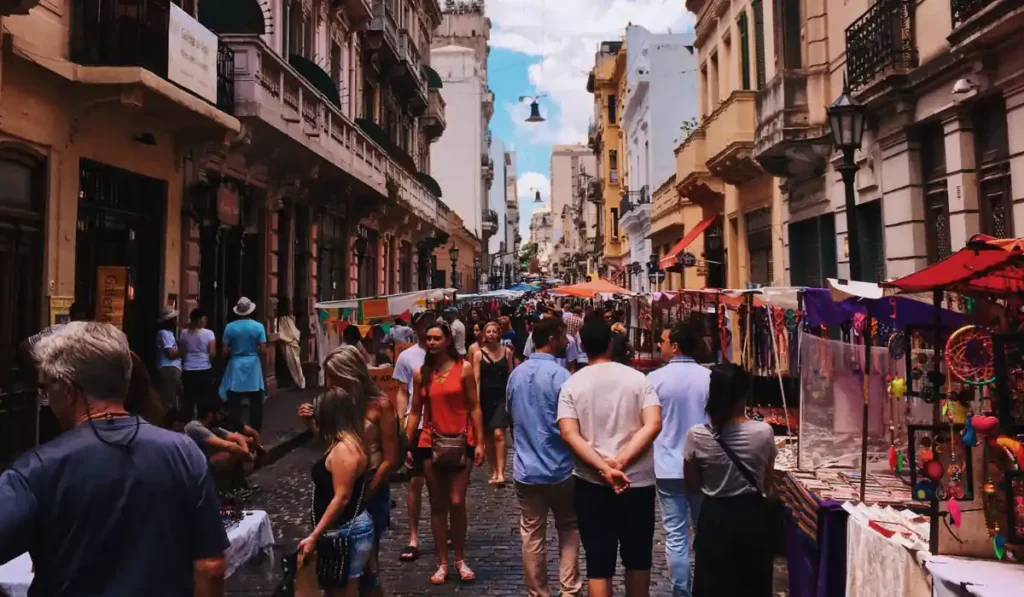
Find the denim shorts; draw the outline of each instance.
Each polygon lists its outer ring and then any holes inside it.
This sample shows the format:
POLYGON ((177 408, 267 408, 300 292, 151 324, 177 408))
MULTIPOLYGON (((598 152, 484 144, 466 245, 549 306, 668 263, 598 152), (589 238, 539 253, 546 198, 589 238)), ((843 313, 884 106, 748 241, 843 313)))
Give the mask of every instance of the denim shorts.
POLYGON ((349 537, 349 579, 358 578, 366 572, 373 552, 375 539, 373 522, 368 512, 364 511, 343 527, 326 531, 324 537, 349 537))

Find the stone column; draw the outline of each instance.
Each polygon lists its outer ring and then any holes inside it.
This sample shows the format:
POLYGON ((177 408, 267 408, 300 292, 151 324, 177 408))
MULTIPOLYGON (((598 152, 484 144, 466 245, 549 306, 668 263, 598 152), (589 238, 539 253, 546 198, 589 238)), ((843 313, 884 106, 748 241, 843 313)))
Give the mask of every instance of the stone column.
POLYGON ((907 129, 902 128, 878 139, 882 157, 883 220, 885 227, 885 246, 888 278, 899 278, 924 268, 927 264, 927 251, 924 212, 924 191, 922 180, 919 143, 908 135, 907 129))
POLYGON ((1016 236, 1021 236, 1021 231, 1024 231, 1024 78, 1020 78, 1011 86, 1007 86, 1003 92, 1005 103, 1007 124, 1010 165, 1013 229, 1016 236))
POLYGON ((962 248, 971 237, 980 231, 980 224, 977 175, 975 163, 975 148, 973 128, 970 119, 957 111, 942 119, 945 138, 944 144, 948 191, 947 190, 950 218, 950 234, 951 248, 954 252, 962 248))

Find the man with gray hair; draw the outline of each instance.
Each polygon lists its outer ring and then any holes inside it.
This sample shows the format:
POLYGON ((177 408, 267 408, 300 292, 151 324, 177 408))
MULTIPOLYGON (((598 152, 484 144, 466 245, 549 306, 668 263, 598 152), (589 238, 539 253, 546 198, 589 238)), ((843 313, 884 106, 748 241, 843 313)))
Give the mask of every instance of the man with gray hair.
POLYGON ((0 566, 28 550, 36 573, 28 595, 90 595, 224 595, 225 551, 229 545, 221 520, 213 481, 201 451, 187 436, 155 427, 128 413, 123 405, 133 364, 125 335, 111 325, 93 322, 72 322, 32 340, 31 351, 38 368, 40 396, 46 396, 65 433, 24 454, 0 478, 0 566))

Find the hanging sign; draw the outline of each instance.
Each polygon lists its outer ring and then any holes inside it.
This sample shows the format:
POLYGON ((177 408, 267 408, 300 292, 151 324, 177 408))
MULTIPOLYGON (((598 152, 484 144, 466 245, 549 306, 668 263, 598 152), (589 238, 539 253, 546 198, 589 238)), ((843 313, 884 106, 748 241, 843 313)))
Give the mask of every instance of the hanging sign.
POLYGON ((216 206, 217 216, 220 223, 226 226, 237 226, 240 221, 239 195, 232 185, 224 184, 220 184, 217 189, 216 200, 216 206))
POLYGON ((379 299, 368 299, 360 302, 360 306, 362 310, 362 320, 366 321, 374 319, 387 318, 389 315, 389 307, 387 298, 379 299))
POLYGON ((50 318, 50 326, 67 323, 70 321, 70 307, 74 301, 74 296, 49 296, 50 318))
POLYGON ((371 378, 378 387, 386 394, 393 405, 397 407, 397 401, 398 391, 401 383, 393 378, 394 369, 389 366, 370 368, 369 371, 371 378))
POLYGON ((168 42, 168 79, 213 104, 217 103, 217 75, 218 41, 217 36, 176 5, 170 2, 168 42))
POLYGON ((98 266, 97 271, 97 289, 95 319, 100 322, 111 324, 119 329, 123 329, 124 318, 128 287, 128 268, 121 266, 98 266))

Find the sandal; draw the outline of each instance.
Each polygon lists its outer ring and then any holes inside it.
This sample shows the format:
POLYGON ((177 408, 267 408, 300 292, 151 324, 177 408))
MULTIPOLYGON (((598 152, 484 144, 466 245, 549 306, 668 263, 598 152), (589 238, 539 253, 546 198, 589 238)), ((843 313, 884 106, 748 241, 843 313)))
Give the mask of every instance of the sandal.
POLYGON ((475 574, 464 561, 455 561, 454 565, 462 582, 470 582, 475 580, 475 574))
POLYGON ((409 545, 400 553, 400 561, 413 561, 417 560, 420 556, 420 552, 417 546, 409 545))
POLYGON ((430 578, 430 582, 435 585, 440 585, 445 584, 447 576, 447 566, 439 566, 436 572, 430 578))

